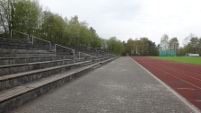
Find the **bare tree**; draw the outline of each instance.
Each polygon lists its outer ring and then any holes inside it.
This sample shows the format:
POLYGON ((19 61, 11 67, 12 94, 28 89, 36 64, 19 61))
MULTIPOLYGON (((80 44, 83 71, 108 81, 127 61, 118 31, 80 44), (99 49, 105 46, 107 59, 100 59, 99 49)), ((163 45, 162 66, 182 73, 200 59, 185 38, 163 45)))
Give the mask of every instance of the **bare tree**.
POLYGON ((13 28, 13 23, 12 19, 14 15, 14 2, 17 2, 17 0, 1 0, 0 3, 0 15, 1 25, 3 28, 5 32, 5 33, 10 34, 11 32, 12 26, 13 28))
POLYGON ((167 34, 164 34, 161 39, 160 45, 162 50, 165 50, 169 48, 169 40, 168 42, 169 39, 167 34))
POLYGON ((174 37, 170 39, 169 42, 169 48, 172 49, 176 49, 179 45, 179 43, 177 37, 174 37))
POLYGON ((186 37, 185 38, 182 43, 184 46, 188 44, 193 36, 194 37, 196 36, 192 33, 191 33, 186 37))

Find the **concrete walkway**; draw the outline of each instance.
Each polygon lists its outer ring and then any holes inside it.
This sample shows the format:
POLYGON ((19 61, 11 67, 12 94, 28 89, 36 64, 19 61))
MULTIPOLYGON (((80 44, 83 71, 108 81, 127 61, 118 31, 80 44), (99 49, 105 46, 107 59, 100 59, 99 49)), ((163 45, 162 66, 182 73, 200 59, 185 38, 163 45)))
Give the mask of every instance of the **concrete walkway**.
POLYGON ((36 99, 31 102, 10 112, 13 113, 151 113, 186 113, 195 112, 188 106, 183 102, 173 93, 163 85, 159 82, 150 74, 141 67, 133 60, 129 57, 120 57, 114 61, 91 72, 83 76, 52 91, 36 99))

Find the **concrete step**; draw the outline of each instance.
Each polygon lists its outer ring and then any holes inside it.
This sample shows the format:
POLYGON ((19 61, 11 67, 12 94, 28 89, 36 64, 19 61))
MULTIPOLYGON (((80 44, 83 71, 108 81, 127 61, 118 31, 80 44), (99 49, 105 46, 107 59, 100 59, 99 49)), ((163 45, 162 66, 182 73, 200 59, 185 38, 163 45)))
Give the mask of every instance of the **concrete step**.
POLYGON ((30 49, 25 49, 27 48, 22 49, 10 48, 0 48, 0 57, 16 57, 25 56, 23 57, 28 56, 26 57, 35 56, 54 56, 56 55, 55 52, 51 52, 43 49, 34 49, 36 48, 30 49))
POLYGON ((18 64, 2 65, 0 67, 0 76, 2 76, 6 75, 19 73, 24 72, 35 70, 42 69, 44 68, 57 66, 61 65, 70 64, 74 62, 79 62, 80 60, 64 59, 60 59, 62 60, 56 60, 48 61, 38 62, 28 63, 18 64))
POLYGON ((16 43, 12 43, 8 42, 10 43, 0 42, 0 47, 3 48, 16 49, 34 49, 32 48, 36 49, 41 48, 37 46, 30 43, 18 43, 14 42, 16 43))
POLYGON ((7 48, 12 49, 40 49, 49 50, 49 46, 48 48, 46 44, 40 44, 42 43, 38 44, 36 43, 34 44, 28 43, 27 39, 25 42, 25 40, 10 38, 0 38, 0 48, 5 48, 9 49, 7 48))
POLYGON ((72 59, 72 56, 40 56, 42 57, 38 56, 32 56, 30 57, 0 57, 0 65, 4 65, 19 64, 26 63, 41 62, 46 61, 57 60, 68 59, 72 59))
POLYGON ((43 94, 48 92, 48 91, 74 79, 84 74, 85 74, 96 67, 100 63, 97 63, 83 67, 74 69, 70 71, 66 72, 62 74, 58 74, 53 76, 47 77, 43 79, 38 80, 38 81, 26 84, 10 89, 0 92, 0 113, 8 112, 9 111, 17 107, 34 99, 43 94))
POLYGON ((93 62, 91 61, 84 61, 82 62, 77 62, 75 63, 62 65, 58 66, 50 67, 42 69, 34 70, 26 72, 19 73, 15 74, 6 75, 4 76, 0 76, 0 91, 3 90, 18 86, 24 84, 38 80, 42 78, 50 76, 56 74, 65 72, 70 70, 73 69, 80 67, 87 66, 85 65, 93 64, 93 62))
POLYGON ((46 56, 56 56, 56 54, 52 53, 47 53, 49 52, 45 53, 2 53, 1 52, 0 57, 33 57, 36 56, 34 57, 39 56, 41 57, 46 56))
POLYGON ((111 57, 113 58, 109 58, 105 59, 105 57, 103 61, 102 59, 100 62, 101 65, 103 65, 115 59, 115 57, 111 57))
POLYGON ((10 43, 14 43, 12 42, 17 43, 27 43, 28 42, 27 39, 23 39, 11 38, 4 38, 0 37, 0 42, 10 43))
POLYGON ((53 53, 51 52, 46 50, 40 49, 33 49, 27 50, 29 49, 12 49, 4 48, 0 48, 0 52, 3 53, 14 53, 12 52, 17 53, 53 53))

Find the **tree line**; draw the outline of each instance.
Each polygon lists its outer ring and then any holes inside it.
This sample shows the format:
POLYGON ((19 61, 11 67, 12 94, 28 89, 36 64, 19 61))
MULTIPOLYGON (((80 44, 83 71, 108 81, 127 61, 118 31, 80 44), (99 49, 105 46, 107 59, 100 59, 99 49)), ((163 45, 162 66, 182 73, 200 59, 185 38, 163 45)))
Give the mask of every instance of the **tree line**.
POLYGON ((134 40, 131 38, 127 40, 127 43, 125 43, 125 54, 129 55, 133 55, 148 56, 154 56, 158 55, 158 49, 155 43, 156 42, 153 42, 146 37, 141 37, 140 39, 136 39, 134 40))
POLYGON ((201 37, 199 38, 193 34, 191 33, 192 34, 188 34, 190 35, 186 37, 183 41, 183 46, 180 46, 179 42, 178 41, 177 37, 174 37, 170 39, 169 38, 167 34, 165 34, 162 36, 160 44, 158 46, 159 49, 163 49, 166 50, 171 49, 176 50, 177 57, 178 56, 183 56, 187 53, 200 54, 201 56, 201 37))
POLYGON ((178 50, 178 55, 181 55, 179 56, 184 55, 187 53, 190 53, 197 54, 201 55, 201 36, 200 38, 191 33, 190 35, 189 33, 189 37, 188 35, 184 40, 184 46, 183 47, 179 47, 178 50))
MULTIPOLYGON (((56 43, 64 45, 80 46, 84 46, 90 48, 104 49, 105 50, 121 55, 121 54, 126 55, 144 55, 157 56, 161 45, 157 45, 152 41, 146 37, 142 37, 138 39, 134 39, 130 38, 125 42, 124 40, 123 42, 119 40, 115 37, 111 37, 108 39, 104 39, 99 36, 96 31, 93 27, 89 27, 89 24, 85 21, 79 21, 78 16, 74 16, 70 18, 64 17, 58 14, 56 14, 48 10, 43 10, 42 6, 38 2, 37 0, 1 0, 0 3, 0 34, 8 38, 11 34, 11 30, 15 30, 44 39, 51 41, 52 43, 56 43)), ((177 50, 178 55, 183 55, 186 53, 201 53, 201 39, 197 37, 191 37, 190 41, 183 47, 179 47, 178 39, 175 37, 169 40, 167 35, 165 35, 161 38, 164 38, 167 44, 167 48, 173 45, 173 43, 177 42, 177 50)), ((15 33, 13 37, 23 37, 22 35, 15 33)))
MULTIPOLYGON (((78 20, 78 16, 71 17, 70 19, 66 18, 67 17, 64 18, 61 16, 50 11, 43 11, 43 10, 40 4, 35 0, 1 0, 0 3, 0 26, 4 32, 4 36, 8 36, 7 37, 11 35, 11 30, 15 30, 31 35, 48 40, 54 43, 57 43, 65 45, 72 45, 77 46, 84 45, 88 47, 98 48, 102 47, 101 46, 102 39, 97 35, 96 30, 92 27, 88 27, 88 23, 84 21, 85 22, 81 22, 78 20)), ((21 35, 19 34, 14 34, 17 35, 21 35)))
MULTIPOLYGON (((151 41, 146 38, 142 38, 139 40, 134 40, 130 39, 126 42, 119 41, 116 37, 112 37, 108 39, 104 39, 98 36, 95 29, 92 27, 88 27, 88 23, 84 21, 80 22, 77 15, 68 19, 67 17, 63 17, 59 15, 47 10, 43 11, 42 7, 37 0, 0 0, 0 28, 2 29, 4 37, 9 37, 12 30, 16 30, 21 32, 51 41, 52 43, 56 43, 64 45, 83 46, 90 48, 94 48, 103 49, 114 53, 119 54, 125 53, 130 55, 134 55, 139 53, 141 55, 156 55, 157 54, 155 43, 151 41)), ((19 34, 15 33, 15 37, 24 37, 19 34)))

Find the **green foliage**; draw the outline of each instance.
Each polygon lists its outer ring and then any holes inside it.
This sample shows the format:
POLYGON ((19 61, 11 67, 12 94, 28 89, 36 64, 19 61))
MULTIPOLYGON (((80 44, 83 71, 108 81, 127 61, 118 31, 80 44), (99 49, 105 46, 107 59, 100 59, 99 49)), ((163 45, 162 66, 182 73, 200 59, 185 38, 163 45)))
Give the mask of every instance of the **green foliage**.
POLYGON ((16 4, 17 0, 1 0, 0 3, 0 18, 1 24, 0 24, 3 28, 4 32, 5 31, 4 35, 7 36, 5 35, 10 35, 13 24, 14 8, 15 10, 14 5, 15 2, 16 4))
POLYGON ((125 45, 125 52, 129 54, 130 55, 140 55, 144 56, 145 55, 154 56, 158 55, 158 49, 155 44, 155 43, 148 39, 149 38, 143 37, 139 39, 140 40, 136 39, 134 40, 130 38, 125 45))
POLYGON ((177 37, 173 37, 173 38, 169 40, 169 48, 172 49, 177 49, 175 48, 179 47, 179 43, 177 37))
MULTIPOLYGON (((64 18, 57 14, 55 14, 49 11, 42 11, 42 9, 38 2, 34 0, 4 0, 0 1, 0 26, 2 26, 5 32, 5 34, 10 34, 11 30, 13 29, 31 35, 48 40, 54 43, 57 43, 65 45, 84 46, 96 48, 100 48, 102 43, 102 39, 98 36, 94 28, 87 26, 89 25, 85 22, 79 22, 78 17, 79 16, 74 16, 69 21, 66 17, 64 18)), ((21 37, 18 33, 15 37, 21 37)))
POLYGON ((43 22, 41 26, 41 30, 39 32, 39 37, 42 37, 55 43, 66 44, 66 43, 64 35, 65 26, 66 24, 62 17, 57 14, 54 14, 49 11, 44 11, 42 14, 42 20, 43 22))
POLYGON ((35 33, 38 28, 39 18, 40 14, 42 10, 42 9, 38 3, 39 2, 34 1, 24 0, 19 0, 18 2, 14 3, 14 9, 15 9, 13 13, 14 14, 12 19, 13 23, 13 25, 12 29, 13 29, 26 33, 30 35, 35 33))
POLYGON ((107 41, 107 50, 114 53, 121 55, 124 50, 124 46, 122 42, 121 41, 116 39, 116 37, 112 37, 108 40, 107 41))
POLYGON ((165 34, 161 37, 160 48, 160 49, 165 50, 169 48, 169 38, 167 34, 165 34))
MULTIPOLYGON (((35 0, 0 0, 0 27, 4 27, 3 28, 6 34, 10 35, 12 29, 26 33, 30 35, 34 35, 34 36, 48 40, 54 43, 65 45, 80 46, 84 46, 90 48, 98 48, 105 49, 112 52, 119 54, 125 53, 129 53, 131 55, 135 54, 146 55, 156 55, 157 51, 157 48, 154 43, 149 40, 145 37, 140 38, 140 40, 135 40, 129 39, 126 44, 115 38, 117 37, 112 37, 108 40, 105 40, 99 37, 96 31, 93 27, 89 27, 87 22, 80 22, 77 15, 69 19, 53 13, 49 11, 43 11, 39 3, 35 0)), ((15 34, 15 37, 22 37, 20 36, 15 34)))
POLYGON ((160 59, 173 61, 180 62, 188 63, 193 64, 201 65, 201 57, 154 57, 152 58, 156 58, 160 59))
POLYGON ((128 55, 133 55, 134 53, 133 54, 134 50, 136 53, 135 49, 136 51, 137 45, 136 41, 130 38, 130 39, 127 40, 127 43, 125 49, 126 49, 126 53, 130 54, 128 55))
POLYGON ((177 51, 177 52, 179 56, 183 56, 187 53, 189 53, 200 54, 201 56, 201 38, 195 37, 196 36, 192 37, 191 37, 189 42, 185 45, 183 46, 185 47, 180 47, 177 51))

